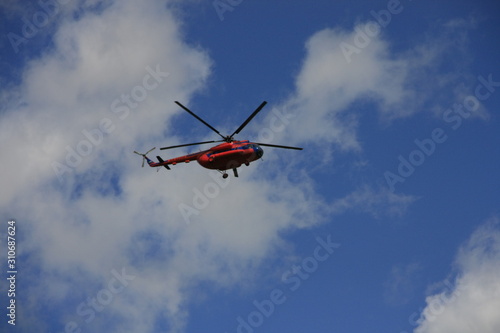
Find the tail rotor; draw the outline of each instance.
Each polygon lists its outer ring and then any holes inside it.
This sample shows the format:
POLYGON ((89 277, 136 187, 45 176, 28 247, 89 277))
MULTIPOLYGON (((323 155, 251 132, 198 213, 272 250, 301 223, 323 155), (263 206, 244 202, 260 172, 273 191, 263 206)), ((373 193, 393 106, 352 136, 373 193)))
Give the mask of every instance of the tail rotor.
POLYGON ((133 152, 136 154, 142 156, 143 160, 142 158, 142 167, 144 167, 144 163, 147 158, 147 156, 146 155, 155 149, 157 148, 155 147, 154 147, 148 151, 147 152, 143 154, 136 151, 133 152))

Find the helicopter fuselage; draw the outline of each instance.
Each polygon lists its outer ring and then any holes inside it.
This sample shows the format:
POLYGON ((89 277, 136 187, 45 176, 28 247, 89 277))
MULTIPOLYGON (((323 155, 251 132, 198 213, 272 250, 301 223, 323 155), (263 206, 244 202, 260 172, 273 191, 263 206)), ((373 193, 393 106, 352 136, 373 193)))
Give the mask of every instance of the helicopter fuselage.
POLYGON ((148 165, 155 167, 166 165, 175 165, 178 163, 188 163, 195 160, 202 166, 208 169, 213 169, 222 171, 237 168, 244 164, 247 165, 263 156, 263 150, 258 144, 252 143, 247 140, 242 141, 224 142, 209 149, 195 153, 177 157, 172 159, 163 160, 156 163, 152 161, 148 165))
POLYGON ((258 144, 252 143, 247 140, 243 141, 235 141, 228 143, 223 143, 211 148, 203 154, 199 155, 197 158, 198 163, 202 166, 209 169, 226 170, 240 167, 243 164, 247 165, 263 156, 263 149, 258 144))

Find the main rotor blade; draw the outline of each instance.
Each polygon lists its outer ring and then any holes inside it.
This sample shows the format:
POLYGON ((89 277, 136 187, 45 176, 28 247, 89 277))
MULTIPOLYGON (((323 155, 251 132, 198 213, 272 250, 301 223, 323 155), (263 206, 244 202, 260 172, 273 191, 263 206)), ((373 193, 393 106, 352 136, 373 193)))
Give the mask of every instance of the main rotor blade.
POLYGON ((303 150, 303 148, 297 147, 288 146, 278 145, 262 143, 254 142, 253 143, 263 146, 279 148, 287 149, 302 150, 303 150))
POLYGON ((231 138, 236 134, 237 134, 248 124, 267 103, 266 101, 263 101, 259 107, 243 122, 240 126, 230 137, 231 138))
POLYGON ((174 146, 171 146, 160 148, 160 150, 163 150, 176 148, 188 146, 198 145, 202 144, 218 142, 222 142, 224 140, 219 140, 215 141, 214 140, 210 141, 207 141, 194 143, 178 145, 174 146))
POLYGON ((226 138, 216 129, 201 118, 198 116, 193 112, 179 102, 177 101, 174 102, 194 117, 211 129, 219 135, 224 139, 226 138))

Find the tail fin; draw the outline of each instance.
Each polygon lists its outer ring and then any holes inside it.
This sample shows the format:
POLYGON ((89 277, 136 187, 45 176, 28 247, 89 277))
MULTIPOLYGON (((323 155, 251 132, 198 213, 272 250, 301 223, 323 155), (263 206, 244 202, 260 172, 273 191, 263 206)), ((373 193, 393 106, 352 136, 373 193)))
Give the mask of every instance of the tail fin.
POLYGON ((155 162, 154 162, 151 160, 146 156, 143 157, 146 159, 146 160, 149 166, 154 167, 155 162))
MULTIPOLYGON (((165 162, 164 161, 160 156, 157 156, 158 161, 161 163, 165 162)), ((166 169, 170 170, 169 166, 167 165, 163 165, 166 169)))

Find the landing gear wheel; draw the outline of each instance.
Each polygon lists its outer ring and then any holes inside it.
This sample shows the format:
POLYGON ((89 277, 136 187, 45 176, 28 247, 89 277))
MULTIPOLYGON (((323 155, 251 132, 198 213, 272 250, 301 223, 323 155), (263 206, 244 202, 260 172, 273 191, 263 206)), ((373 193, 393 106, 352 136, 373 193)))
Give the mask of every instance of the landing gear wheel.
POLYGON ((229 174, 225 173, 221 176, 225 179, 229 176, 227 175, 229 174))

